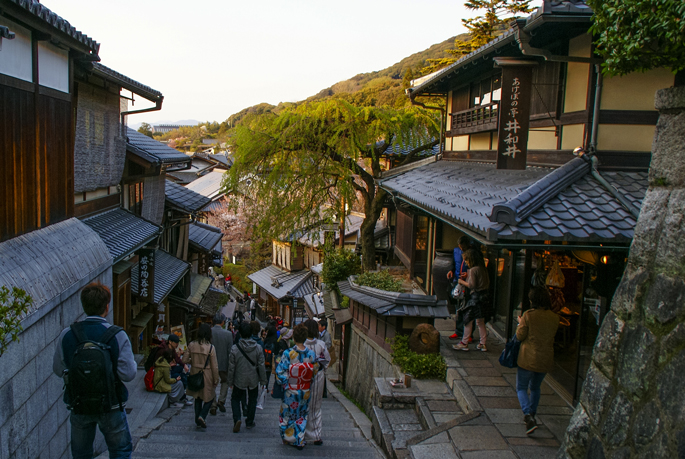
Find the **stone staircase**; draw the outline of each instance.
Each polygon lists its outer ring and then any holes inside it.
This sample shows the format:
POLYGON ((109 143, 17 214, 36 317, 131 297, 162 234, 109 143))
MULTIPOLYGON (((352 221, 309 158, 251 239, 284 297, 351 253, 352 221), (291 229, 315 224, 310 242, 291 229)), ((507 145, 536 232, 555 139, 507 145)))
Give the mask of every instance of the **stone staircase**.
POLYGON ((256 425, 253 429, 247 430, 243 419, 240 433, 232 433, 233 422, 229 406, 226 413, 217 412, 217 416, 208 416, 206 429, 198 429, 194 423, 194 412, 192 406, 186 407, 149 435, 138 442, 133 454, 133 458, 161 458, 200 457, 205 459, 230 457, 234 459, 264 457, 274 458, 305 457, 330 458, 350 458, 383 459, 377 450, 364 436, 351 416, 337 399, 330 397, 323 400, 323 438, 324 442, 323 446, 307 445, 302 452, 293 447, 283 445, 279 434, 278 417, 281 402, 268 396, 263 410, 257 410, 255 421, 256 425))

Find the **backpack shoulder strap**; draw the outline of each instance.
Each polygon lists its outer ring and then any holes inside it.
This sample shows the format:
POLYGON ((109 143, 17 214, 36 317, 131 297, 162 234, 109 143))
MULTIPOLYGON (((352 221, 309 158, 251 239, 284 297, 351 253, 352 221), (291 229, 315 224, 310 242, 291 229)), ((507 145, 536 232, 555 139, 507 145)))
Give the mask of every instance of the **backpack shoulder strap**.
POLYGON ((76 339, 77 343, 77 346, 83 342, 88 341, 88 340, 82 328, 83 326, 82 322, 76 322, 70 325, 70 329, 74 335, 76 339))
POLYGON ((124 329, 118 326, 112 325, 105 331, 98 341, 101 343, 106 344, 117 334, 122 331, 124 329))
POLYGON ((237 346, 239 350, 245 358, 252 366, 256 367, 255 363, 250 359, 240 345, 238 344, 237 346))

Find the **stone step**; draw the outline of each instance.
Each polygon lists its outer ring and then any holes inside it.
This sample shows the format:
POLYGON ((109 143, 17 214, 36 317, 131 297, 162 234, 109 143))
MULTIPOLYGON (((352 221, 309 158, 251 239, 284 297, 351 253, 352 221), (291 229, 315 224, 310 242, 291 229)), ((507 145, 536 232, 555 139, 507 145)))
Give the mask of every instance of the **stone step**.
POLYGON ((279 439, 269 443, 254 444, 239 442, 201 442, 187 443, 180 437, 176 443, 159 443, 140 440, 132 457, 172 457, 176 458, 183 457, 201 457, 205 459, 230 457, 234 459, 264 457, 275 458, 298 457, 302 456, 324 458, 357 458, 377 454, 373 448, 366 443, 363 447, 356 443, 328 441, 321 446, 309 445, 300 451, 293 447, 281 444, 279 439))

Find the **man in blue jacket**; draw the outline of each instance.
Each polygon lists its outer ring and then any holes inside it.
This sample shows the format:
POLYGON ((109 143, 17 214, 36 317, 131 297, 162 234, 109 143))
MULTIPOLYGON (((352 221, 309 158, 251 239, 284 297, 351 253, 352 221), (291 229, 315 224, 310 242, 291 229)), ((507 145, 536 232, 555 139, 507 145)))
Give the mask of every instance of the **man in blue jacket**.
MULTIPOLYGON (((112 362, 117 362, 115 375, 119 382, 115 386, 116 396, 118 403, 114 405, 106 412, 99 414, 78 414, 72 411, 70 418, 71 428, 71 450, 73 459, 92 459, 96 425, 105 437, 111 459, 130 458, 132 451, 132 441, 124 407, 128 397, 127 389, 122 382, 129 382, 135 378, 137 369, 128 336, 122 330, 114 335, 107 343, 112 362)), ((87 317, 84 321, 76 323, 80 332, 87 340, 98 341, 111 326, 106 320, 109 310, 111 294, 109 289, 97 281, 84 287, 81 293, 81 303, 87 317)), ((53 359, 53 372, 63 378, 66 371, 70 368, 74 354, 80 343, 71 328, 65 328, 60 335, 53 359)), ((66 390, 64 400, 68 406, 72 406, 73 402, 66 390)))

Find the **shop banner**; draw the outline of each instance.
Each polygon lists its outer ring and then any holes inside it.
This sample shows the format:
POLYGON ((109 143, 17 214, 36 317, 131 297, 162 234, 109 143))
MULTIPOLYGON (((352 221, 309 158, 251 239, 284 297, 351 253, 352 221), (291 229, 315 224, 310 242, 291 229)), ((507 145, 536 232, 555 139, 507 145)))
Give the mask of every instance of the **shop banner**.
POLYGON ((155 258, 155 249, 141 249, 138 251, 139 257, 138 282, 138 296, 140 300, 150 303, 154 303, 154 280, 155 258))

